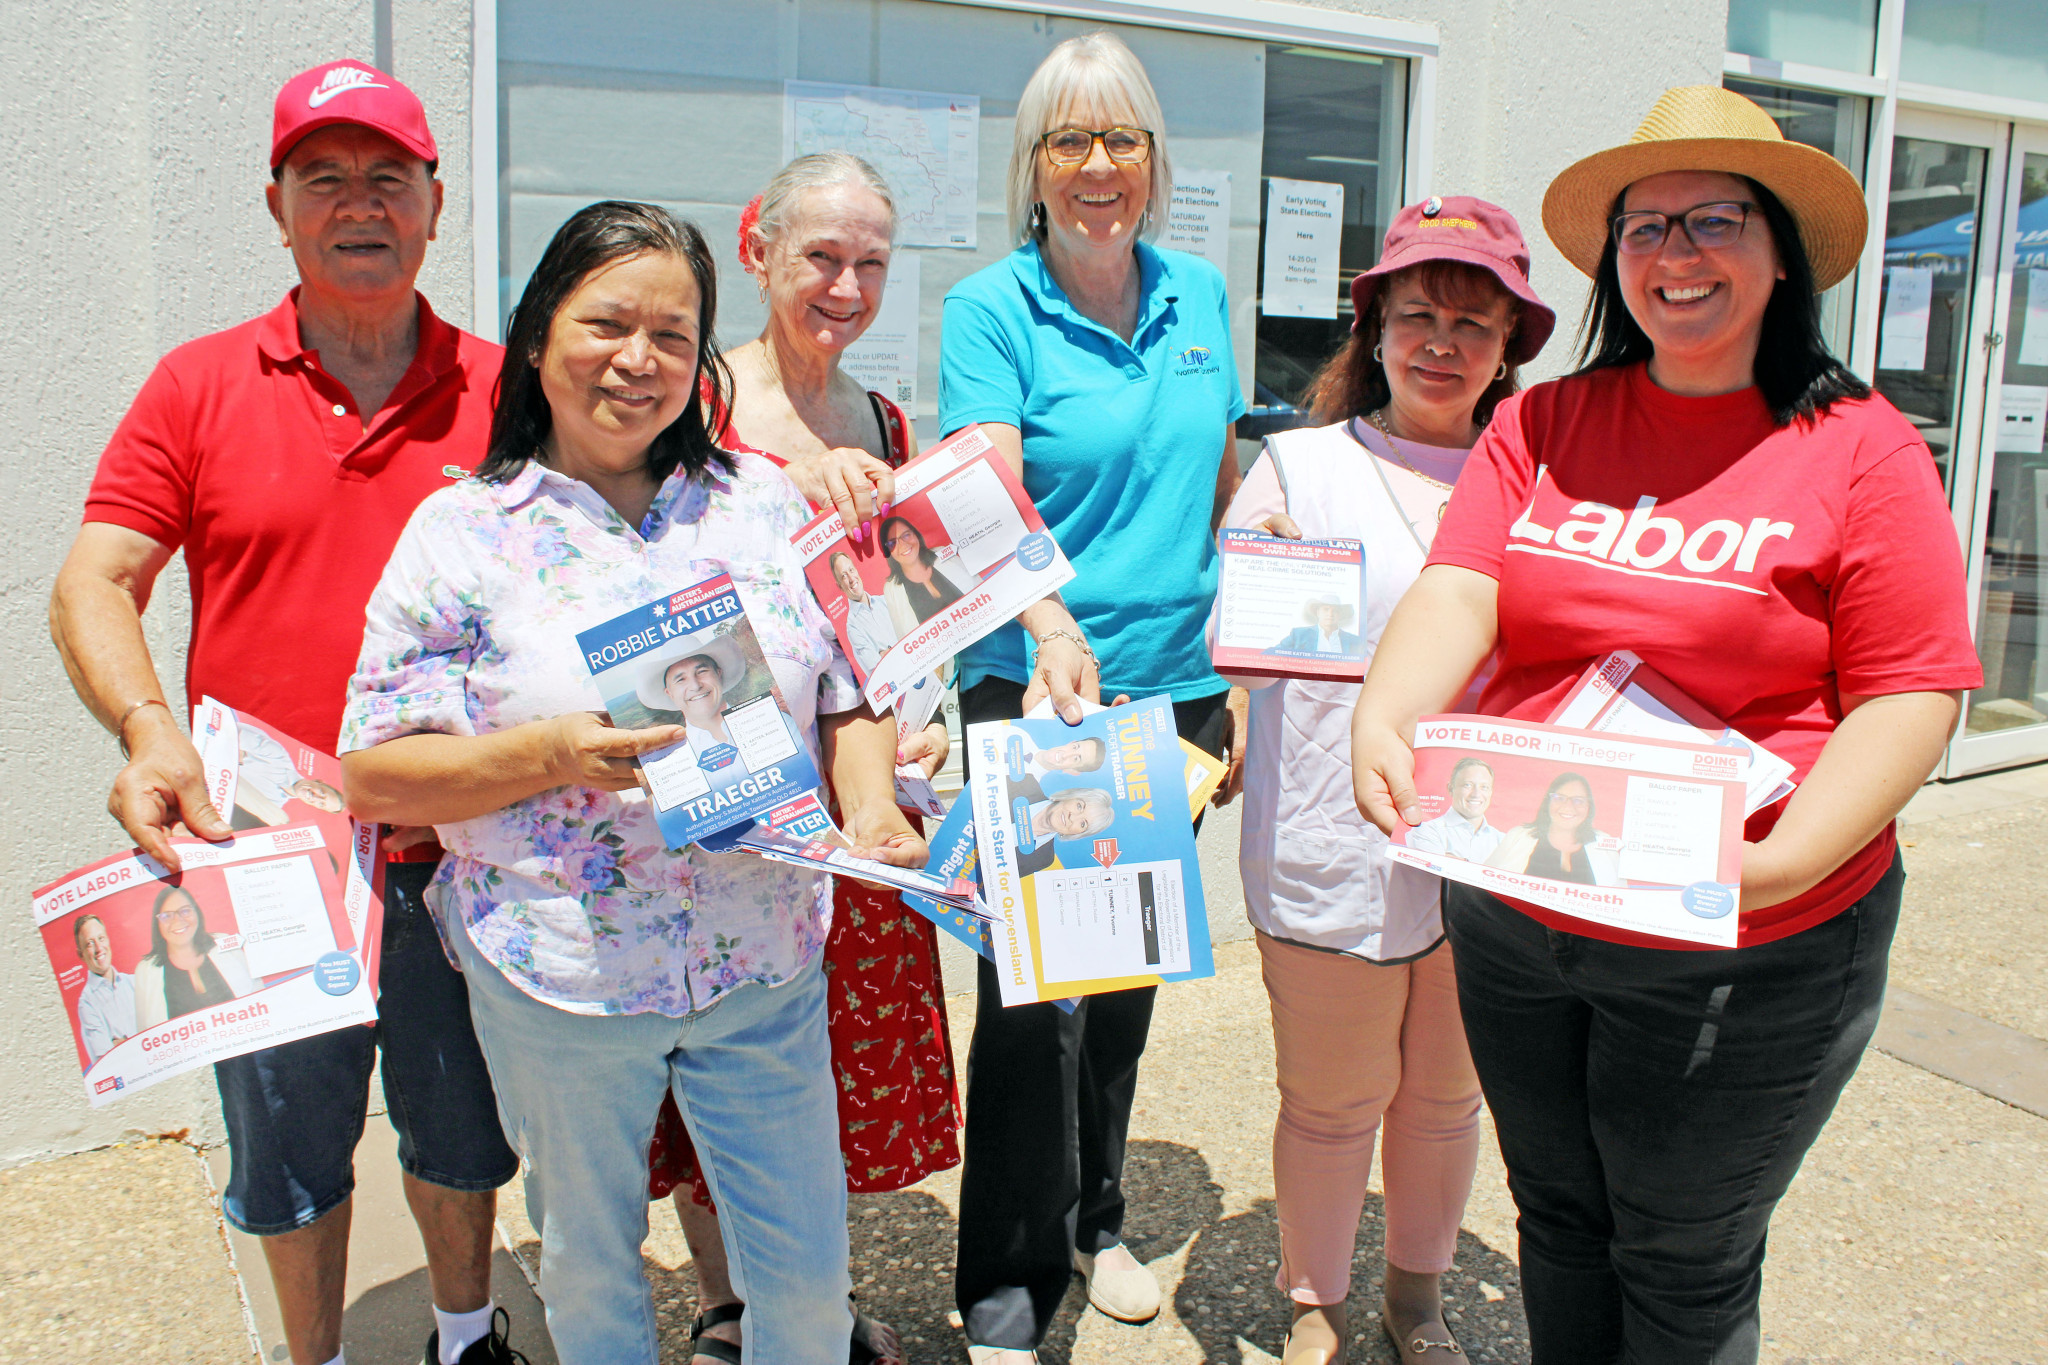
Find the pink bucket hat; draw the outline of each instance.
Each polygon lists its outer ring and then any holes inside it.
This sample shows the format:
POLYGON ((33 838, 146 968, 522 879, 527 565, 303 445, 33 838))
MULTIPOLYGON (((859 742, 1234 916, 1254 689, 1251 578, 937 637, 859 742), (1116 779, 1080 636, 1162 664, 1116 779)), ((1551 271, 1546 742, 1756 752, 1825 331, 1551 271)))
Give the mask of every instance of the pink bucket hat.
POLYGON ((1460 261, 1489 271, 1525 305, 1513 346, 1512 360, 1519 365, 1536 357, 1554 331, 1557 315, 1535 292, 1529 280, 1530 254, 1516 219, 1503 208, 1470 196, 1434 197, 1399 210, 1387 232, 1380 263, 1355 277, 1350 288, 1354 309, 1354 331, 1359 330, 1384 276, 1432 259, 1460 261))

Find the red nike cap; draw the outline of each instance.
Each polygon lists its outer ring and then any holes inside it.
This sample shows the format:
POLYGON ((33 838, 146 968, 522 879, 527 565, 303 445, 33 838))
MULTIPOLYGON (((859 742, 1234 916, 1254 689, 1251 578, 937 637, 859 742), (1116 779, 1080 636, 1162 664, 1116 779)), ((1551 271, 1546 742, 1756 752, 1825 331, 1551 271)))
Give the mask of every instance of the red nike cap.
POLYGON ((274 172, 298 142, 318 129, 337 124, 355 124, 380 132, 430 163, 438 162, 438 148, 428 127, 423 104, 410 89, 390 75, 359 61, 346 60, 322 64, 292 77, 278 93, 274 108, 271 168, 274 172))

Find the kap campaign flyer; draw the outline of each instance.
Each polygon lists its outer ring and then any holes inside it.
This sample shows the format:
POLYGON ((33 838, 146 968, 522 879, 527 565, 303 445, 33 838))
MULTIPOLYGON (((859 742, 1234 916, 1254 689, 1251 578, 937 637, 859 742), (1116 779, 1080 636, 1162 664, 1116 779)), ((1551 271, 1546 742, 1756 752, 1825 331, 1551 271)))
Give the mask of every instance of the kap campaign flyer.
POLYGON ((643 605, 576 636, 578 648, 614 724, 626 729, 678 723, 686 728, 685 741, 641 756, 639 765, 666 844, 678 850, 719 830, 749 821, 819 786, 819 773, 777 687, 730 576, 721 574, 643 605))
POLYGON ((1168 698, 1156 698, 1094 712, 1073 727, 1052 716, 972 725, 966 739, 974 759, 969 790, 984 902, 999 923, 990 927, 1004 1005, 1049 1000, 1213 975, 1213 964, 1189 810, 1187 767, 1168 698))
POLYGON ((137 849, 104 858, 34 892, 31 905, 73 1034, 89 1103, 97 1107, 199 1066, 345 1026, 374 1021, 382 911, 382 862, 375 825, 356 822, 344 811, 339 761, 209 697, 194 708, 192 730, 210 799, 237 834, 228 844, 175 838, 185 870, 175 875, 137 849))
POLYGON ((792 538, 816 597, 835 626, 870 703, 880 713, 968 645, 994 631, 1074 577, 1074 573, 1016 476, 979 427, 970 425, 905 465, 895 475, 895 504, 859 541, 849 537, 836 509, 822 512, 792 538))
POLYGON ((1226 529, 1218 536, 1221 562, 1216 634, 1211 660, 1220 673, 1265 677, 1360 681, 1365 675, 1367 654, 1358 619, 1365 599, 1365 563, 1359 540, 1289 540, 1250 530, 1226 529))
POLYGON ((1740 749, 1452 714, 1426 717, 1416 725, 1414 781, 1425 819, 1415 827, 1397 826, 1387 856, 1439 876, 1610 927, 1715 947, 1734 947, 1737 935, 1748 755, 1740 749))

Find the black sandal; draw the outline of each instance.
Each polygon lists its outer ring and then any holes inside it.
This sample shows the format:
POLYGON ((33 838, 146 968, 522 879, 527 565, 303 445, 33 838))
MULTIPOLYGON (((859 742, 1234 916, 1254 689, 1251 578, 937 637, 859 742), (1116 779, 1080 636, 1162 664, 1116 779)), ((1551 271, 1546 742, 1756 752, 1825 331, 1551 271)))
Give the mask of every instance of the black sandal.
POLYGON ((704 1356, 720 1361, 724 1365, 742 1365, 742 1350, 740 1346, 715 1338, 705 1339, 703 1334, 707 1329, 727 1323, 741 1321, 746 1305, 739 1303, 729 1303, 716 1306, 697 1315, 692 1321, 690 1345, 691 1357, 704 1356))

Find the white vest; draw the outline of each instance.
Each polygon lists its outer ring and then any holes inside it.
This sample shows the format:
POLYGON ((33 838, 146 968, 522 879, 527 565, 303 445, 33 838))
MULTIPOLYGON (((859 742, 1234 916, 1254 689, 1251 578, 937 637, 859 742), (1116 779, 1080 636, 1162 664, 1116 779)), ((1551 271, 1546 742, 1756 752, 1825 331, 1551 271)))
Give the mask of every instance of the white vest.
MULTIPOLYGON (((1382 852, 1388 840, 1357 812, 1352 788, 1351 721, 1359 684, 1285 679, 1250 693, 1251 736, 1245 765, 1240 867, 1248 914, 1255 927, 1271 937, 1390 963, 1425 955, 1442 939, 1439 879, 1390 862, 1382 852)), ((1366 588, 1359 629, 1370 656, 1395 606, 1422 569, 1435 521, 1411 528, 1374 456, 1338 425, 1276 433, 1264 442, 1286 495, 1286 510, 1308 539, 1347 538, 1363 542, 1366 588)))

